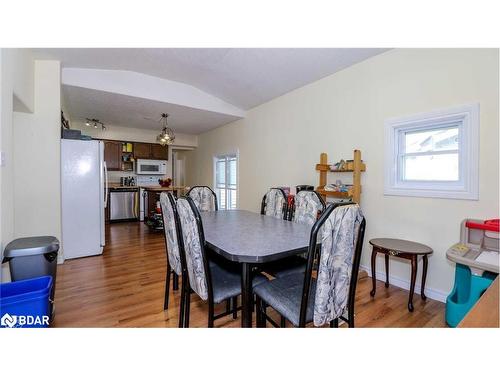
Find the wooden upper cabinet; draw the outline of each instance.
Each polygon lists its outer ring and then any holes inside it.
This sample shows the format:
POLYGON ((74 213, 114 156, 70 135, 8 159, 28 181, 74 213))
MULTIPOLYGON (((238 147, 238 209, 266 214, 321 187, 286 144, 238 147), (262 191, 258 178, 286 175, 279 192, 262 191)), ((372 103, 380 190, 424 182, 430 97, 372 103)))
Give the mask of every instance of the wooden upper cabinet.
POLYGON ((134 155, 135 159, 150 159, 151 157, 151 144, 147 143, 134 143, 134 148, 133 146, 134 151, 134 155))
POLYGON ((104 141, 104 158, 108 170, 121 170, 122 142, 110 141, 104 141))
POLYGON ((168 160, 168 146, 161 146, 160 144, 140 143, 134 143, 134 155, 135 159, 149 159, 168 160))
POLYGON ((163 146, 159 144, 151 144, 151 153, 152 159, 164 160, 168 160, 168 146, 163 146))

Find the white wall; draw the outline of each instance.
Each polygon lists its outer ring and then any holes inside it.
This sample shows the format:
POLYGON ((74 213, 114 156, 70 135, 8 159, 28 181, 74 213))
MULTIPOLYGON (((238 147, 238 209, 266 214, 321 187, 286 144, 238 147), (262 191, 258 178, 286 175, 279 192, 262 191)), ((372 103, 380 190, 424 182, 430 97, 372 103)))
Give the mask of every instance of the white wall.
MULTIPOLYGON (((3 249, 14 237, 14 178, 13 137, 13 110, 32 111, 34 103, 34 69, 33 58, 29 50, 11 49, 0 49, 0 145, 5 164, 0 167, 0 253, 4 254, 3 249)), ((3 264, 0 268, 0 280, 7 280, 9 277, 7 264, 3 264)))
MULTIPOLYGON (((465 217, 485 218, 498 217, 499 170, 498 49, 399 49, 382 54, 282 96, 249 111, 246 118, 200 135, 198 148, 187 156, 188 184, 213 184, 212 157, 217 154, 239 150, 239 207, 258 212, 262 196, 270 186, 294 186, 300 184, 318 185, 318 173, 314 168, 321 152, 327 152, 330 160, 352 158, 352 149, 361 149, 368 170, 362 175, 362 190, 361 205, 367 219, 366 240, 361 264, 368 267, 371 250, 367 243, 370 238, 388 236, 417 241, 430 245, 435 251, 429 262, 427 285, 431 297, 443 299, 451 289, 454 277, 454 265, 445 259, 445 250, 459 239, 459 223, 465 217), (480 103, 480 200, 476 201, 383 196, 384 170, 384 121, 389 118, 456 106, 468 103, 480 103)), ((409 281, 409 265, 403 261, 391 260, 391 276, 402 282, 409 281)), ((378 270, 383 271, 382 260, 378 259, 378 270)))
POLYGON ((14 200, 15 204, 14 217, 14 237, 19 237, 45 235, 51 235, 61 239, 60 169, 60 113, 61 109, 60 98, 60 61, 38 60, 35 63, 35 76, 34 95, 35 99, 34 114, 15 112, 13 117, 14 127, 14 200))
MULTIPOLYGON (((98 128, 88 127, 83 122, 74 120, 71 124, 71 128, 81 130, 83 134, 102 139, 118 140, 123 141, 131 141, 151 143, 157 143, 156 138, 160 131, 160 129, 156 130, 152 129, 143 129, 106 124, 106 130, 104 131, 98 128)), ((169 147, 168 154, 169 161, 167 164, 167 172, 166 176, 171 177, 172 175, 172 166, 171 162, 172 158, 172 147, 178 147, 195 148, 198 144, 198 136, 189 134, 175 133, 176 137, 174 145, 169 147)), ((122 176, 129 176, 134 174, 130 172, 109 171, 109 177, 111 182, 118 182, 122 176)))

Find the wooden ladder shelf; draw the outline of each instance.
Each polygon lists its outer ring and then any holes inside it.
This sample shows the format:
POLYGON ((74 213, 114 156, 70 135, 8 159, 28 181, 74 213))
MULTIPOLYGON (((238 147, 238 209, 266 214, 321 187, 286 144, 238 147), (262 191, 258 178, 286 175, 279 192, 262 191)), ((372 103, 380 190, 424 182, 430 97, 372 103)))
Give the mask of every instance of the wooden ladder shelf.
POLYGON ((354 150, 354 155, 353 160, 346 162, 346 166, 344 168, 336 170, 332 170, 332 166, 328 162, 328 157, 326 153, 321 153, 320 158, 320 163, 316 165, 316 170, 319 171, 319 185, 316 190, 326 201, 326 197, 331 197, 343 199, 347 199, 351 198, 353 202, 360 204, 361 186, 361 172, 366 171, 366 166, 361 159, 361 150, 354 150), (330 191, 323 189, 327 183, 327 173, 353 173, 353 182, 352 187, 348 192, 330 191))

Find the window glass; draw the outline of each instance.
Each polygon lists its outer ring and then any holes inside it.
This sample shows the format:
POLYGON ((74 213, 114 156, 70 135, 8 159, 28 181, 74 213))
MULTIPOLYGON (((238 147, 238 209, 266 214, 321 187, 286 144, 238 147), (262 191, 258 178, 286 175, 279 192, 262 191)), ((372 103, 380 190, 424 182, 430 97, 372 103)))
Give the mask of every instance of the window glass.
POLYGON ((221 155, 214 159, 215 169, 215 191, 217 195, 220 209, 237 209, 237 156, 233 154, 231 155, 221 155))
POLYGON ((425 155, 411 156, 405 156, 403 169, 404 173, 403 179, 408 181, 410 180, 419 181, 459 181, 459 157, 458 153, 453 153, 451 154, 425 155))
POLYGON ((430 152, 437 151, 458 150, 459 144, 459 131, 458 126, 453 126, 455 127, 412 132, 405 132, 405 153, 430 152))

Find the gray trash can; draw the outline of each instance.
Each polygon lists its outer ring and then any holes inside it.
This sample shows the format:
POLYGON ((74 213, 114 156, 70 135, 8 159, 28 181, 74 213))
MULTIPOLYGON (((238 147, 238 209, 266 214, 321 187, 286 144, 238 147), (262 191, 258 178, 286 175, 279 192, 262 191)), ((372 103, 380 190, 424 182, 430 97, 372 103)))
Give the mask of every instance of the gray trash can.
POLYGON ((43 276, 52 276, 53 281, 50 301, 54 301, 55 286, 57 266, 57 256, 60 245, 58 239, 52 236, 40 236, 38 237, 28 237, 16 239, 8 244, 4 250, 4 257, 2 263, 9 261, 9 267, 12 281, 15 281, 43 276))

